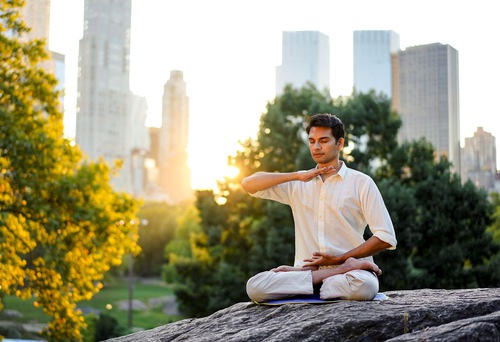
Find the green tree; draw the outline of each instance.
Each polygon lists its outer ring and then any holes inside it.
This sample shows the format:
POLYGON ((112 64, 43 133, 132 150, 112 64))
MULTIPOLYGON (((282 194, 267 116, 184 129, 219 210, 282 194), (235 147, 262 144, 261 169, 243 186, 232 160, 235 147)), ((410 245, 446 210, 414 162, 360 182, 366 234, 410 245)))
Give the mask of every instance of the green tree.
MULTIPOLYGON (((493 208, 492 221, 491 225, 487 229, 487 233, 491 234, 493 240, 496 247, 500 249, 500 196, 498 192, 493 192, 490 197, 493 208)), ((500 251, 496 251, 498 252, 491 258, 486 266, 492 272, 488 274, 491 278, 488 283, 488 286, 500 286, 500 251)))
POLYGON ((177 219, 177 226, 174 233, 173 239, 165 246, 164 251, 165 259, 168 261, 171 255, 186 257, 191 256, 190 241, 191 236, 195 235, 201 232, 200 223, 199 212, 194 205, 189 205, 177 219))
POLYGON ((44 312, 53 318, 44 332, 48 340, 81 340, 81 330, 85 325, 83 316, 76 306, 77 301, 90 299, 102 286, 100 282, 103 276, 112 266, 120 264, 124 253, 140 251, 137 245, 137 214, 139 203, 125 194, 115 192, 110 186, 110 173, 114 171, 103 161, 92 163, 83 160, 80 150, 63 137, 62 113, 59 108, 60 93, 55 90, 57 82, 54 76, 47 73, 38 66, 40 61, 46 58, 43 41, 20 42, 19 36, 28 30, 20 19, 19 9, 23 2, 19 0, 0 0, 0 249, 0 294, 5 295, 15 295, 22 298, 35 298, 34 305, 43 308, 44 312))
MULTIPOLYGON (((418 141, 406 142, 396 148, 389 153, 387 162, 376 169, 374 175, 391 217, 395 230, 398 243, 396 250, 388 253, 384 252, 374 256, 374 260, 385 273, 379 278, 381 291, 400 289, 414 289, 413 278, 421 276, 421 272, 414 267, 412 259, 417 250, 416 241, 420 239, 417 226, 418 203, 415 196, 415 189, 421 179, 425 178, 434 166, 434 150, 432 145, 423 139, 418 141), (401 270, 396 272, 393 270, 401 270)), ((370 235, 367 230, 366 238, 370 235)))
POLYGON ((195 206, 188 206, 181 216, 179 217, 173 239, 164 247, 164 253, 167 263, 163 266, 162 275, 166 282, 173 285, 173 290, 179 304, 179 311, 184 315, 192 317, 196 316, 198 312, 203 312, 203 307, 207 300, 203 278, 210 275, 206 267, 201 268, 201 261, 206 260, 206 254, 203 250, 196 247, 196 242, 201 233, 199 213, 195 206), (192 279, 185 274, 192 274, 194 273, 198 274, 197 279, 192 279))
POLYGON ((102 341, 112 338, 121 336, 125 334, 126 330, 124 327, 120 326, 116 318, 115 318, 110 315, 105 313, 100 313, 95 323, 95 331, 94 340, 95 342, 102 341))
POLYGON ((494 212, 492 216, 493 221, 491 225, 488 229, 489 232, 491 232, 495 241, 500 244, 500 194, 494 191, 491 195, 491 199, 494 210, 494 212))
MULTIPOLYGON (((391 155, 388 164, 377 170, 377 175, 398 182, 412 198, 403 199, 393 193, 383 191, 395 226, 398 240, 397 258, 380 255, 381 265, 387 269, 405 269, 405 274, 399 278, 407 284, 399 283, 399 288, 420 288, 424 287, 443 288, 462 288, 496 286, 500 283, 498 264, 498 245, 494 243, 491 233, 487 229, 491 222, 492 214, 492 207, 485 192, 475 186, 469 181, 462 183, 459 177, 451 171, 451 164, 444 156, 436 161, 434 147, 424 139, 399 146, 391 155), (406 267, 400 264, 399 260, 406 260, 406 267)), ((385 281, 385 275, 380 280, 385 281)))
POLYGON ((397 133, 401 125, 401 121, 397 113, 391 111, 391 101, 383 94, 376 95, 374 91, 367 93, 353 93, 341 110, 339 114, 345 126, 347 134, 346 146, 351 147, 348 152, 348 162, 351 167, 366 173, 371 174, 373 170, 385 162, 392 152, 397 146, 397 133))
POLYGON ((145 203, 141 208, 138 214, 141 221, 141 225, 139 231, 139 245, 141 249, 141 253, 136 258, 134 264, 134 273, 139 276, 148 277, 157 277, 161 276, 162 268, 166 261, 164 251, 165 247, 174 237, 175 231, 177 227, 177 218, 181 211, 175 206, 160 202, 152 202, 150 203, 145 203))
MULTIPOLYGON (((198 191, 196 206, 200 214, 202 222, 205 222, 200 229, 192 225, 187 237, 188 229, 183 229, 182 235, 188 239, 189 247, 188 251, 181 251, 178 247, 184 245, 180 240, 175 240, 167 246, 169 265, 165 267, 164 275, 167 281, 174 284, 174 292, 177 298, 180 310, 185 316, 198 317, 206 315, 233 303, 231 299, 238 293, 242 296, 244 290, 223 282, 229 274, 227 272, 231 266, 226 260, 231 260, 232 256, 240 250, 238 246, 239 239, 234 239, 230 228, 224 229, 224 227, 232 227, 231 222, 226 222, 227 218, 226 208, 217 204, 212 191, 198 191)), ((234 276, 239 279, 238 274, 241 270, 233 269, 234 276)))
MULTIPOLYGON (((409 258, 412 253, 412 243, 415 225, 414 219, 417 212, 417 204, 414 195, 414 190, 408 187, 404 187, 401 183, 393 179, 382 179, 378 184, 394 226, 398 243, 396 250, 387 252, 380 253, 374 256, 375 263, 383 270, 383 275, 379 277, 380 291, 400 289, 405 289, 410 287, 410 283, 409 278, 413 271, 409 258)), ((369 230, 366 230, 366 239, 370 236, 369 230)))
POLYGON ((417 216, 417 228, 419 238, 416 242, 416 250, 413 259, 415 267, 423 271, 423 276, 414 280, 417 287, 460 288, 499 286, 498 270, 490 268, 489 260, 498 252, 498 248, 494 245, 491 235, 485 231, 491 221, 491 205, 488 201, 487 194, 469 181, 463 184, 458 176, 450 172, 450 163, 441 159, 431 173, 416 186, 415 195, 419 205, 419 212, 417 216))

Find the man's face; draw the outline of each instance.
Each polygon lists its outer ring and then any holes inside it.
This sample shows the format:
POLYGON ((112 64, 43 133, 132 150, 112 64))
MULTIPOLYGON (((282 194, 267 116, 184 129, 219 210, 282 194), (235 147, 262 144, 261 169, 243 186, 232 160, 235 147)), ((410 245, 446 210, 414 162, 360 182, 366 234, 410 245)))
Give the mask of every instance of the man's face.
POLYGON ((339 153, 343 146, 344 139, 340 138, 338 142, 333 136, 332 133, 331 128, 327 127, 311 127, 309 134, 309 149, 312 157, 315 162, 320 165, 328 164, 338 159, 339 153))

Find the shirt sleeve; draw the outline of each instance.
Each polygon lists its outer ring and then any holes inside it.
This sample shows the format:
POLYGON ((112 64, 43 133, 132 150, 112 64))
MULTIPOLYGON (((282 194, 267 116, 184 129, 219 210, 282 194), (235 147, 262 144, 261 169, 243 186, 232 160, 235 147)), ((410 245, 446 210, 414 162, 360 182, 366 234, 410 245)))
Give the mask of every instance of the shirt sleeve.
POLYGON ((392 250, 396 249, 397 242, 394 227, 389 213, 386 207, 380 192, 378 188, 371 178, 366 187, 366 192, 363 197, 364 199, 362 202, 364 215, 370 230, 374 236, 391 245, 392 246, 387 249, 392 250))
POLYGON ((250 194, 253 197, 272 200, 285 204, 290 205, 290 198, 288 189, 290 185, 290 182, 281 184, 250 194))

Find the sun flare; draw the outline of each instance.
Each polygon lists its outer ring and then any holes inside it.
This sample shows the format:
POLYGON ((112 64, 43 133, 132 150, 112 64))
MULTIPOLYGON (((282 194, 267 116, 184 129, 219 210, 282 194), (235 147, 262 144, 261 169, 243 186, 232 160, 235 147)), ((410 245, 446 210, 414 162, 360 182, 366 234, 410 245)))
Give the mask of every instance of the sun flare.
POLYGON ((217 164, 207 166, 203 164, 199 165, 195 164, 191 166, 191 187, 195 190, 214 190, 214 192, 217 192, 217 182, 222 181, 227 178, 232 179, 238 175, 240 171, 237 167, 229 165, 217 164))

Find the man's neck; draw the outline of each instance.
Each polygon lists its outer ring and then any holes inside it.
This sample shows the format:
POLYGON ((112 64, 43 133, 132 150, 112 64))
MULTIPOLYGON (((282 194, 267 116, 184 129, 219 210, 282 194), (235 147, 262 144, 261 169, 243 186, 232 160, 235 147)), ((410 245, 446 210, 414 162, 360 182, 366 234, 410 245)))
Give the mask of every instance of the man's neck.
POLYGON ((339 171, 343 164, 343 162, 337 159, 337 160, 332 162, 327 165, 319 165, 316 167, 324 167, 332 165, 335 169, 331 172, 328 172, 320 175, 323 181, 324 181, 331 176, 332 176, 336 175, 339 171))
POLYGON ((317 164, 316 168, 321 168, 331 166, 333 166, 337 172, 340 169, 343 164, 343 161, 337 159, 329 163, 325 164, 317 164))

